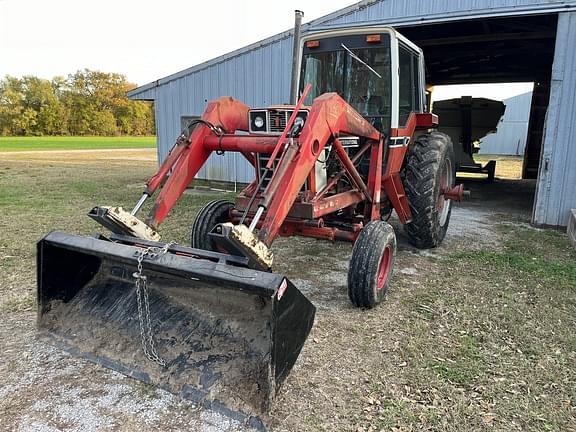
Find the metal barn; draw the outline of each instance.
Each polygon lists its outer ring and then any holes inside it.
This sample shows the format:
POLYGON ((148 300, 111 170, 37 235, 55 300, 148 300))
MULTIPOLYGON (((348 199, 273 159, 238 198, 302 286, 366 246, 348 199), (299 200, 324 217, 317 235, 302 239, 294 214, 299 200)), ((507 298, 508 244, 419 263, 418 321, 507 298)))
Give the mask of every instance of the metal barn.
MULTIPOLYGON (((537 178, 536 194, 533 210, 533 223, 543 226, 567 226, 570 209, 576 207, 576 50, 576 0, 439 0, 418 1, 406 0, 365 0, 303 25, 303 33, 338 27, 375 24, 393 26, 423 49, 427 66, 427 82, 432 85, 509 82, 534 82, 523 172, 524 178, 537 178)), ((230 53, 142 86, 128 93, 132 99, 155 101, 159 160, 164 158, 178 135, 183 118, 201 114, 208 100, 227 94, 255 107, 288 102, 289 96, 293 32, 289 30, 230 53)), ((247 182, 252 179, 252 170, 242 159, 227 154, 213 157, 198 177, 213 180, 247 182)))
POLYGON ((528 132, 529 118, 532 96, 532 92, 528 92, 502 100, 506 107, 505 113, 498 124, 496 133, 488 135, 480 140, 481 144, 479 154, 498 155, 524 155, 528 132))

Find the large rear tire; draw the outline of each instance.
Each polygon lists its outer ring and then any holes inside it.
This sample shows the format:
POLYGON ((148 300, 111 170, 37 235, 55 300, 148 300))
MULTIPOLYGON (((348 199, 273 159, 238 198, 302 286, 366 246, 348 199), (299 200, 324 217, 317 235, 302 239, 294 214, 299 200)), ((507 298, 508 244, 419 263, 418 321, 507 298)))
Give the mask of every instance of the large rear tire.
POLYGON ((191 245, 193 248, 213 251, 217 251, 216 246, 210 238, 208 234, 216 225, 221 223, 230 222, 230 210, 234 207, 234 203, 224 200, 214 200, 205 205, 198 213, 192 227, 191 234, 191 245))
POLYGON ((404 174, 404 187, 409 201, 412 214, 412 221, 404 226, 410 242, 418 248, 433 248, 438 246, 445 237, 451 213, 452 201, 444 198, 443 191, 452 188, 455 184, 455 161, 453 145, 449 136, 438 132, 418 136, 408 156, 404 174))
POLYGON ((348 279, 348 292, 350 300, 355 306, 365 308, 372 308, 383 300, 392 277, 396 251, 396 236, 391 225, 383 221, 372 221, 363 228, 354 245, 349 266, 348 279))

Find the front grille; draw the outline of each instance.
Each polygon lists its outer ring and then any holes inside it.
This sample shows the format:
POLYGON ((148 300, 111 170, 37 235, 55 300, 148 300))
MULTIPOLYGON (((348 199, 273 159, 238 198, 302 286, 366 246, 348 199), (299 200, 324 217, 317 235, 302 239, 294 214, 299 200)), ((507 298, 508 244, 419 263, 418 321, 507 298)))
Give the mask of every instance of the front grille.
MULTIPOLYGON (((266 110, 262 109, 255 110, 251 110, 249 114, 249 133, 262 134, 280 135, 284 130, 293 112, 293 109, 285 109, 271 108, 266 110), (260 126, 256 125, 256 120, 260 122, 260 126)), ((308 113, 307 109, 299 110, 298 116, 302 118, 306 121, 308 113)))
POLYGON ((268 118, 269 132, 277 132, 282 133, 286 126, 288 120, 292 112, 293 111, 268 111, 268 118))

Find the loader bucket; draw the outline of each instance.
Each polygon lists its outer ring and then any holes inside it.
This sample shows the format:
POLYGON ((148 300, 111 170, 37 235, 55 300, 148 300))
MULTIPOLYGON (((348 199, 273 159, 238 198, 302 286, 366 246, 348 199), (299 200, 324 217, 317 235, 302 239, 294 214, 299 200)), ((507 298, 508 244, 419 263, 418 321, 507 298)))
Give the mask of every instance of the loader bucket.
POLYGON ((149 315, 158 355, 166 362, 165 368, 148 359, 143 353, 134 274, 137 270, 137 252, 146 246, 163 244, 118 235, 113 241, 52 231, 37 244, 38 298, 38 327, 52 342, 72 353, 145 382, 152 383, 200 404, 256 426, 262 421, 257 417, 268 411, 272 398, 294 364, 313 324, 315 308, 297 288, 283 276, 242 267, 245 258, 175 246, 167 253, 143 262, 143 274, 147 277, 149 292, 149 315))

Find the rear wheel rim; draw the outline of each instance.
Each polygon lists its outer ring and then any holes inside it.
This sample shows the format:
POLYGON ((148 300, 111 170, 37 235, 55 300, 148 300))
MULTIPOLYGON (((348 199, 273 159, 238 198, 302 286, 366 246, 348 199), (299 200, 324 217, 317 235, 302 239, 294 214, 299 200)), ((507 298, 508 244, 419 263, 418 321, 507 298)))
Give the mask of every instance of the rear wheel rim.
POLYGON ((445 199, 444 192, 450 190, 452 187, 452 165, 450 159, 445 159, 440 172, 439 179, 439 193, 437 201, 437 208, 439 220, 439 224, 442 228, 446 224, 451 205, 451 199, 445 199))
POLYGON ((385 286, 391 271, 392 263, 392 251, 390 246, 385 246, 384 252, 380 261, 378 274, 377 281, 377 289, 378 291, 382 290, 385 286))

